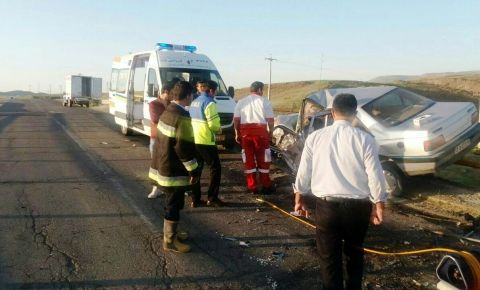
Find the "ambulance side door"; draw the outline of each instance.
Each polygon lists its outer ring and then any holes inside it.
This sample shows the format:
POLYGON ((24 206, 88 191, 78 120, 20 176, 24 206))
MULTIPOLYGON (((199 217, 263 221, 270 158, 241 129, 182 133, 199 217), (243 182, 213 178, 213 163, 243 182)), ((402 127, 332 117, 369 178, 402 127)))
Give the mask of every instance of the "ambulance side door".
POLYGON ((144 97, 146 89, 145 85, 146 81, 146 76, 149 58, 150 54, 141 54, 134 57, 133 60, 130 78, 129 97, 132 101, 132 106, 127 118, 132 121, 132 126, 137 129, 144 130, 143 121, 143 117, 144 97))
POLYGON ((160 93, 159 76, 159 72, 157 59, 155 53, 152 53, 148 62, 146 81, 145 85, 146 89, 144 94, 143 113, 143 123, 145 132, 150 135, 151 118, 150 117, 149 105, 153 100, 157 99, 160 93))

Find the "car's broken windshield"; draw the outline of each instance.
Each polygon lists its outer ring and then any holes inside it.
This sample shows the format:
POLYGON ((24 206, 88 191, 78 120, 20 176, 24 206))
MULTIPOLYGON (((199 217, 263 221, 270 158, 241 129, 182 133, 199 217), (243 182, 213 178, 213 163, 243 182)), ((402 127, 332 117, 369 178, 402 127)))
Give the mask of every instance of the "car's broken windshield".
POLYGON ((398 88, 397 88, 378 98, 366 104, 362 108, 376 120, 387 127, 395 126, 417 115, 435 103, 431 100, 411 92, 398 88))

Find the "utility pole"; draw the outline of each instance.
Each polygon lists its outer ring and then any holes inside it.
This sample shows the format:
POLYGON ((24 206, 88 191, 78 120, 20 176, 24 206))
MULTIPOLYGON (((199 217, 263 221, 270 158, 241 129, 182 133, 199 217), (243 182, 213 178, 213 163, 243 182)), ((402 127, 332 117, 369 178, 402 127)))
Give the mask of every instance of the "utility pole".
POLYGON ((272 69, 272 62, 274 61, 278 61, 278 59, 274 59, 270 54, 270 56, 269 58, 265 58, 265 60, 269 61, 269 84, 267 94, 268 100, 270 100, 271 81, 272 69))

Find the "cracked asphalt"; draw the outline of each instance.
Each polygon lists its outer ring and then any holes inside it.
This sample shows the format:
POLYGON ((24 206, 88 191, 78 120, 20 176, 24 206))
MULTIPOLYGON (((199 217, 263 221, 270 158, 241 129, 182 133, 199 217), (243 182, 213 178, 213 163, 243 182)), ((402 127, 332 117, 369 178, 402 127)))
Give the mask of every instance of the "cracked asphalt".
MULTIPOLYGON (((0 289, 78 289, 89 288, 112 289, 319 289, 318 264, 315 258, 314 231, 255 201, 255 197, 245 192, 240 155, 234 152, 220 151, 223 166, 221 196, 230 206, 222 208, 186 208, 182 213, 181 228, 189 230, 193 252, 185 255, 164 252, 161 246, 163 222, 163 198, 149 200, 145 197, 151 188, 147 178, 149 162, 148 136, 122 136, 104 105, 88 109, 79 107, 62 107, 60 101, 24 98, 20 99, 0 99, 0 253, 0 289)), ((416 214, 414 207, 403 207, 416 201, 410 199, 389 205, 385 226, 372 229, 367 237, 366 246, 388 250, 402 250, 435 245, 467 247, 456 239, 431 233, 437 231, 448 231, 454 234, 463 234, 455 218, 447 223, 416 214)), ((395 258, 367 257, 365 289, 431 289, 436 281, 434 270, 441 257, 437 254, 429 257, 395 258)), ((290 178, 274 169, 275 182, 279 185, 279 194, 268 198, 291 211, 290 178)))

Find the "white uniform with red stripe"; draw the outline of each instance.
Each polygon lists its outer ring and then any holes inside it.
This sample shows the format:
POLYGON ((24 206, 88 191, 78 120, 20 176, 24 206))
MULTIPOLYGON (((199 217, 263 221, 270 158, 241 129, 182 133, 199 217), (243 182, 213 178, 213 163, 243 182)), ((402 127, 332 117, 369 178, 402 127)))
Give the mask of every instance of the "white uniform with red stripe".
POLYGON ((256 175, 257 167, 260 174, 260 178, 263 188, 268 188, 272 185, 269 175, 269 170, 271 159, 268 128, 268 124, 273 122, 274 115, 271 103, 268 99, 259 95, 253 94, 240 100, 235 107, 234 120, 240 124, 240 128, 242 151, 242 157, 245 168, 248 189, 252 191, 256 190, 256 175))

